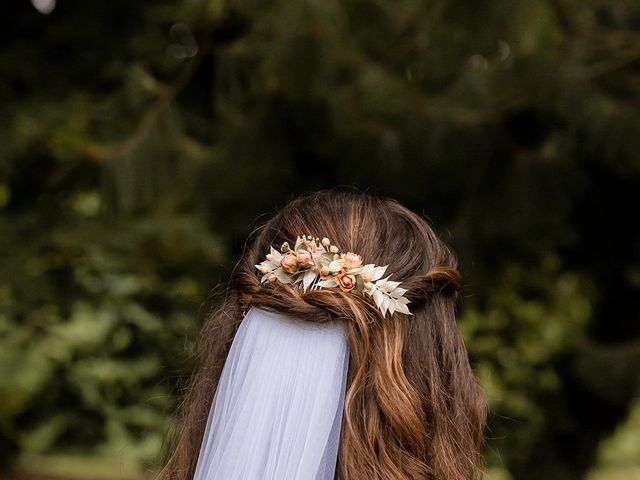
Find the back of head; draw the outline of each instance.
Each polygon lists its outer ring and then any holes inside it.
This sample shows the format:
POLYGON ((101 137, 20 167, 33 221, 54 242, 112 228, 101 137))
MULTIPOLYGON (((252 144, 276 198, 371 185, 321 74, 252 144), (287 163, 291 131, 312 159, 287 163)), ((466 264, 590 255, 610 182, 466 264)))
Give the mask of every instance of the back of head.
POLYGON ((349 343, 350 359, 336 478, 353 480, 366 479, 425 479, 470 480, 478 476, 485 417, 485 406, 469 364, 465 347, 456 325, 455 308, 459 278, 455 257, 424 219, 395 201, 360 193, 331 190, 319 192, 294 199, 260 229, 234 271, 229 294, 223 307, 207 321, 201 335, 199 366, 192 380, 184 403, 183 426, 172 455, 164 471, 167 478, 191 478, 211 401, 228 349, 244 312, 252 305, 313 322, 344 321, 349 343), (270 249, 303 235, 318 238, 328 237, 343 252, 356 252, 368 263, 387 266, 391 279, 402 282, 412 315, 397 312, 383 316, 371 297, 360 292, 332 288, 303 290, 294 286, 277 282, 261 283, 256 266, 270 249))

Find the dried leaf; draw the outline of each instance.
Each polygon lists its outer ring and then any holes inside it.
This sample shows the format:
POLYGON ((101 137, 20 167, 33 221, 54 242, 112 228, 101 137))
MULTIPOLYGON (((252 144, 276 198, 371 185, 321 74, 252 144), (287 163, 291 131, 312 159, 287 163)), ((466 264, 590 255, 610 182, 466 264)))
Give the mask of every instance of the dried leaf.
POLYGON ((324 280, 319 281, 316 285, 319 287, 324 288, 330 288, 337 287, 338 285, 336 281, 331 277, 324 280))
POLYGON ((275 270, 274 270, 273 274, 275 274, 278 281, 282 283, 288 284, 292 283, 292 280, 290 276, 280 267, 275 270))
POLYGON ((303 289, 305 292, 317 277, 317 273, 312 270, 307 270, 302 277, 303 289))

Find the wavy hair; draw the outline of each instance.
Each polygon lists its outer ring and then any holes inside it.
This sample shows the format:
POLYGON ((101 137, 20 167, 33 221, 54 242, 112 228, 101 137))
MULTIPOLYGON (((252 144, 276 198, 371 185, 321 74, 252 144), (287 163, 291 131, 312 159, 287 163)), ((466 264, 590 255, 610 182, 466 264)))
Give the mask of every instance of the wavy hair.
POLYGON ((339 480, 396 480, 400 479, 471 480, 481 476, 481 453, 486 415, 485 403, 470 366, 466 349, 456 324, 455 307, 460 280, 455 257, 423 218, 393 200, 361 193, 330 190, 295 198, 258 231, 233 272, 226 302, 205 323, 199 339, 198 363, 181 406, 181 425, 168 459, 158 478, 166 480, 192 480, 209 411, 222 369, 232 341, 247 308, 255 306, 313 322, 324 322, 339 319, 346 323, 350 357, 336 474, 339 480), (359 292, 344 292, 337 288, 303 291, 299 288, 277 283, 261 284, 256 266, 271 246, 294 240, 299 235, 326 236, 343 251, 357 252, 368 264, 389 265, 388 272, 408 290, 410 316, 397 312, 384 318, 371 298, 359 292))

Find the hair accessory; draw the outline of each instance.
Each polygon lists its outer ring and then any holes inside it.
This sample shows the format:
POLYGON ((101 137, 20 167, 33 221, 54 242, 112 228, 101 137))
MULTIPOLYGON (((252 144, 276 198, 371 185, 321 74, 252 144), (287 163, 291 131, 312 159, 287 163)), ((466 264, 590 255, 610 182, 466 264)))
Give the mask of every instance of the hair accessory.
POLYGON ((408 315, 412 315, 407 306, 409 300, 403 296, 408 290, 399 286, 401 282, 389 280, 390 275, 382 279, 388 266, 364 265, 360 255, 350 252, 343 253, 325 237, 321 239, 310 236, 297 237, 293 250, 286 241, 279 252, 272 247, 265 260, 255 267, 263 274, 261 283, 277 281, 300 287, 305 291, 311 289, 339 287, 342 291, 347 292, 352 290, 361 291, 371 296, 384 316, 388 310, 391 314, 397 311, 408 315))

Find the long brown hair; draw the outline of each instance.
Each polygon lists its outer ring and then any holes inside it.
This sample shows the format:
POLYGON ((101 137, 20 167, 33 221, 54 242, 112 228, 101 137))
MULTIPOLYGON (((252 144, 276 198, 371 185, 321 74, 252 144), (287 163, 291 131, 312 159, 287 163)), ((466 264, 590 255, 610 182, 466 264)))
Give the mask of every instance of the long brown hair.
POLYGON ((343 319, 346 323, 350 357, 336 477, 345 480, 410 479, 471 480, 479 477, 485 418, 485 404, 472 372, 464 344, 456 324, 455 307, 460 278, 455 257, 424 219, 395 201, 360 193, 331 190, 314 193, 293 200, 259 230, 235 268, 226 300, 220 309, 207 320, 201 333, 198 366, 191 380, 182 406, 181 429, 160 478, 169 480, 192 480, 209 410, 226 357, 244 311, 251 305, 315 322, 343 319), (343 292, 338 288, 307 291, 277 283, 261 284, 256 267, 270 247, 293 241, 299 235, 327 237, 343 251, 357 252, 368 263, 387 265, 393 279, 404 283, 413 316, 397 313, 383 317, 370 298, 358 292, 343 292))

